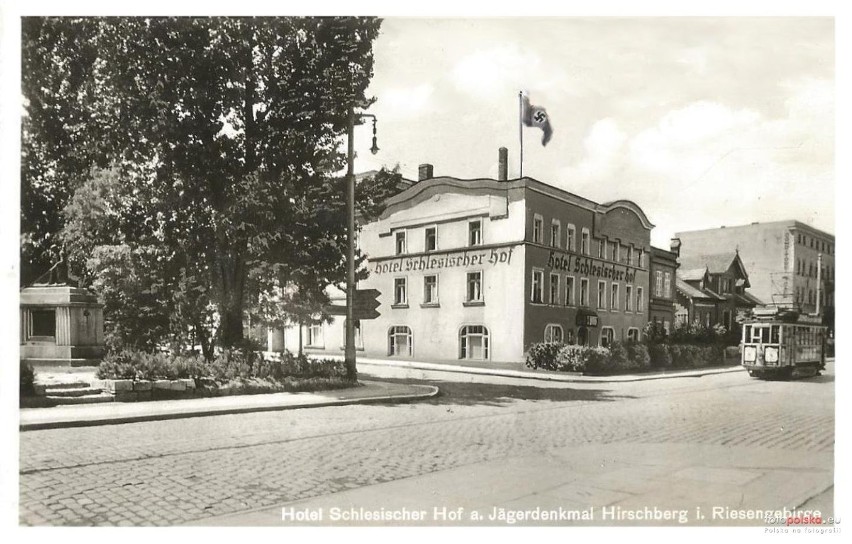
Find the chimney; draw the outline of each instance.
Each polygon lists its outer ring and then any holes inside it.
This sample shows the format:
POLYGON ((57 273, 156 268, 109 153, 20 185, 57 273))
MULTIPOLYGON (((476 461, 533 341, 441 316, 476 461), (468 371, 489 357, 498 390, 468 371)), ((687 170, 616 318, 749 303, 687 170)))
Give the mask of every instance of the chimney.
POLYGON ((498 181, 507 181, 508 177, 508 151, 506 147, 500 147, 498 153, 499 157, 498 172, 498 181))
POLYGON ((672 238, 670 242, 670 248, 671 252, 676 254, 677 257, 680 257, 681 240, 678 238, 672 238))
POLYGON ((419 174, 418 177, 418 181, 423 181, 429 179, 433 177, 433 165, 426 163, 420 165, 418 170, 419 174))

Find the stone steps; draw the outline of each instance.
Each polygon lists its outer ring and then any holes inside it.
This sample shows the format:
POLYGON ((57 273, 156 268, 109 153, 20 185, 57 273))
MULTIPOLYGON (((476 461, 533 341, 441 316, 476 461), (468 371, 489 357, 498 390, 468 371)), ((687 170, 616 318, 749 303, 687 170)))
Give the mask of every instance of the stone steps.
POLYGON ((70 398, 97 395, 103 392, 101 388, 92 387, 87 384, 74 384, 71 386, 67 387, 47 386, 45 392, 46 396, 53 397, 70 398))
POLYGON ((102 392, 95 394, 89 394, 81 396, 73 396, 69 397, 65 396, 56 396, 49 394, 45 397, 47 400, 57 404, 68 405, 88 404, 114 402, 114 395, 107 393, 102 392))

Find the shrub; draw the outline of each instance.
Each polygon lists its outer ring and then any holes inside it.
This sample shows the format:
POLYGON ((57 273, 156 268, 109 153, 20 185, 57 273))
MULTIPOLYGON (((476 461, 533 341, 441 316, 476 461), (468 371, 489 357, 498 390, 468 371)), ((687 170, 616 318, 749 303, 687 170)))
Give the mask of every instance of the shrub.
POLYGON ((557 354, 555 366, 557 370, 572 372, 581 372, 585 370, 586 359, 585 350, 585 346, 569 344, 560 348, 557 354))
POLYGON ((642 371, 647 370, 651 367, 650 360, 649 350, 644 344, 637 342, 629 342, 627 345, 628 356, 632 363, 634 369, 642 371))
POLYGON ((565 345, 558 352, 556 369, 563 371, 583 372, 594 373, 601 373, 611 371, 611 354, 609 349, 596 346, 570 345, 565 345))
POLYGON ((34 395, 34 388, 35 374, 31 365, 20 359, 20 393, 22 396, 27 395, 34 395))
POLYGON ((660 343, 650 343, 647 349, 650 361, 650 366, 653 368, 664 369, 672 367, 672 356, 668 345, 660 343))
POLYGON ((616 365, 612 363, 611 353, 609 349, 597 346, 590 347, 586 346, 584 356, 585 358, 584 373, 593 374, 610 374, 616 370, 616 365))
POLYGON ((539 368, 547 370, 559 370, 557 363, 557 357, 564 344, 550 342, 552 343, 541 343, 533 344, 529 349, 526 361, 526 366, 532 368, 539 368))
POLYGON ((122 350, 120 351, 110 351, 100 363, 96 372, 97 379, 136 379, 137 370, 133 358, 135 353, 131 350, 122 350))

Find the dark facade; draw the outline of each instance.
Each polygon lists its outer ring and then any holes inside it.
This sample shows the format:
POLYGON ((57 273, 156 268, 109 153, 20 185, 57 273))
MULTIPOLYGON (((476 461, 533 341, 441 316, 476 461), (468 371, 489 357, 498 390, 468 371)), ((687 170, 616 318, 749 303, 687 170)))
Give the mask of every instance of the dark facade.
POLYGON ((649 321, 664 330, 668 333, 675 322, 675 308, 676 286, 678 262, 676 253, 658 248, 652 246, 650 256, 649 283, 648 287, 649 297, 649 321))

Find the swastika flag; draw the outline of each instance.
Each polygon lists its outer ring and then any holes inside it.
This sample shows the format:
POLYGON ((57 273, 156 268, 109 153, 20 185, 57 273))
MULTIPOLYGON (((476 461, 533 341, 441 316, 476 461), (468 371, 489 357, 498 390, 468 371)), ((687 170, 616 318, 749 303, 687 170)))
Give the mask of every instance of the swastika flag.
POLYGON ((523 93, 522 98, 522 121, 525 126, 542 128, 543 132, 542 145, 545 147, 552 137, 552 129, 548 115, 545 109, 541 107, 531 105, 527 96, 523 93))

